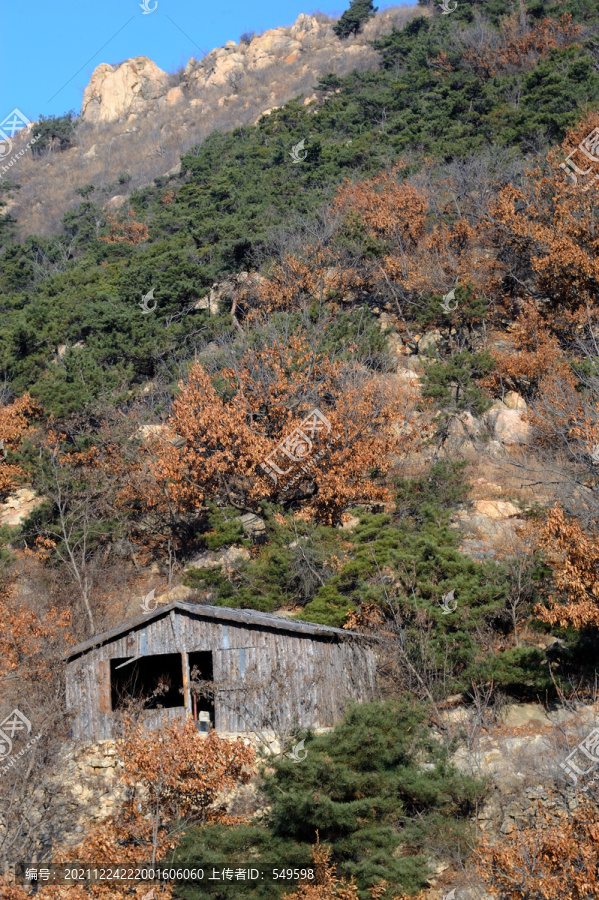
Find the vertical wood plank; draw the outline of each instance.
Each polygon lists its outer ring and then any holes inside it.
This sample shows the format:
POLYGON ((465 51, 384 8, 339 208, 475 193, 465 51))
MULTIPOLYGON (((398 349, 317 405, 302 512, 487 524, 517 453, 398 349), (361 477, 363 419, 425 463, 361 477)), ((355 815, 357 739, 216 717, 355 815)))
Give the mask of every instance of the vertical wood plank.
POLYGON ((106 714, 112 712, 111 693, 110 666, 110 660, 106 659, 102 659, 97 662, 98 682, 98 709, 101 714, 106 714))
POLYGON ((189 673, 189 656, 187 652, 181 652, 183 680, 183 695, 184 703, 188 716, 192 715, 191 695, 189 673))

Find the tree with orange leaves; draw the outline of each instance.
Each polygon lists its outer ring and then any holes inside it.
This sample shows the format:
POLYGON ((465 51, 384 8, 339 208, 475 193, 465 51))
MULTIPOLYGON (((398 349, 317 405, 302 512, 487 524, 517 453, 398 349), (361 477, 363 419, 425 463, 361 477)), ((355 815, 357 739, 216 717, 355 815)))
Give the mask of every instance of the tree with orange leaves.
POLYGON ((524 393, 530 406, 526 417, 533 426, 539 460, 532 482, 551 483, 551 491, 566 511, 581 519, 582 532, 599 522, 599 384, 597 362, 599 311, 599 246, 595 224, 599 209, 597 182, 599 165, 593 162, 593 144, 599 124, 599 114, 593 112, 568 133, 560 148, 550 151, 544 165, 524 173, 517 183, 502 188, 485 213, 485 230, 503 279, 503 296, 497 306, 513 322, 507 327, 517 352, 495 352, 496 369, 482 384, 495 393, 511 388, 524 393))
MULTIPOLYGON (((236 308, 250 311, 250 317, 279 310, 298 311, 312 304, 337 304, 350 298, 377 296, 393 302, 409 334, 409 319, 430 305, 430 297, 441 295, 457 284, 470 284, 476 298, 499 295, 501 268, 489 251, 489 243, 477 216, 455 214, 455 194, 450 180, 436 186, 435 192, 406 180, 405 163, 400 161, 388 171, 358 182, 346 181, 339 189, 329 210, 330 225, 323 235, 306 235, 299 250, 285 251, 266 274, 242 283, 236 292, 236 308)), ((447 316, 436 303, 434 317, 440 322, 447 316)))
POLYGON ((353 879, 349 883, 343 878, 339 879, 336 874, 336 866, 331 861, 331 849, 317 842, 312 848, 312 853, 314 864, 314 878, 301 883, 295 891, 283 895, 283 900, 358 900, 359 896, 357 887, 353 879))
MULTIPOLYGON (((592 322, 597 312, 596 299, 599 287, 599 248, 594 223, 599 207, 599 196, 596 189, 584 190, 588 183, 574 183, 572 171, 565 161, 587 135, 599 125, 599 113, 592 113, 578 126, 569 132, 560 148, 550 151, 545 169, 537 168, 525 174, 518 187, 509 185, 502 189, 496 201, 491 204, 488 215, 489 235, 506 275, 506 283, 514 297, 534 300, 541 317, 568 350, 578 331, 592 322)), ((587 157, 579 156, 577 164, 586 159, 585 165, 597 175, 599 167, 590 165, 587 157)))
POLYGON ((0 408, 0 438, 2 448, 4 452, 0 461, 0 495, 5 495, 13 489, 16 481, 25 476, 22 469, 8 461, 6 451, 17 451, 29 427, 29 420, 39 414, 40 408, 27 393, 11 403, 0 408))
MULTIPOLYGON (((490 297, 498 295, 500 283, 500 270, 488 247, 488 242, 473 216, 455 214, 451 182, 438 186, 436 195, 424 187, 412 184, 405 179, 404 164, 400 162, 392 170, 357 183, 347 182, 340 188, 333 204, 334 212, 343 217, 342 233, 347 241, 356 240, 357 252, 365 254, 362 264, 364 286, 393 301, 406 330, 410 337, 409 319, 430 306, 430 298, 444 293, 458 284, 469 285, 475 297, 490 297)), ((435 319, 442 321, 446 315, 437 303, 435 319)))
MULTIPOLYGON (((409 336, 412 320, 430 305, 430 298, 439 296, 457 285, 470 285, 475 298, 484 298, 506 317, 514 318, 521 314, 514 332, 527 356, 520 364, 534 364, 533 351, 548 369, 557 351, 567 350, 579 330, 594 318, 599 287, 599 259, 594 224, 599 208, 597 189, 583 190, 599 172, 579 150, 577 165, 593 171, 576 186, 565 160, 599 124, 599 114, 591 113, 577 127, 570 130, 560 148, 549 152, 546 165, 523 173, 516 184, 489 186, 487 199, 474 205, 468 193, 456 198, 456 186, 451 176, 435 183, 434 190, 423 180, 407 179, 405 165, 401 160, 390 170, 359 182, 346 182, 338 191, 329 211, 341 221, 333 229, 334 239, 321 240, 302 255, 288 254, 261 282, 255 300, 267 309, 292 309, 309 300, 321 300, 358 289, 392 302, 409 336), (348 254, 342 258, 338 247, 345 246, 348 254)), ((568 19, 560 23, 552 19, 524 28, 506 23, 505 66, 519 54, 546 53, 553 46, 569 45, 576 35, 568 19)), ((435 299, 436 320, 456 326, 457 314, 447 315, 435 299)))
POLYGON ((43 596, 19 598, 17 574, 20 562, 14 558, 8 562, 4 559, 0 577, 0 723, 16 714, 21 724, 19 730, 9 735, 3 730, 0 746, 0 872, 4 872, 4 865, 16 859, 32 859, 46 834, 59 835, 74 825, 71 815, 65 812, 63 799, 57 796, 56 769, 68 731, 68 719, 64 705, 63 655, 69 644, 70 618, 68 612, 58 609, 43 596))
POLYGON ((169 424, 171 440, 156 441, 152 469, 156 487, 146 500, 155 506, 175 500, 181 510, 193 510, 215 499, 243 509, 254 509, 262 499, 297 506, 307 516, 314 516, 324 522, 336 522, 348 503, 389 497, 386 486, 367 476, 369 468, 383 474, 391 464, 391 455, 407 448, 414 441, 408 421, 412 400, 409 390, 399 389, 392 377, 369 371, 359 357, 359 348, 350 346, 333 356, 326 344, 327 327, 291 334, 272 327, 253 339, 233 347, 225 363, 211 376, 198 362, 193 366, 186 384, 181 384, 169 424), (172 443, 173 433, 182 438, 185 444, 172 443), (317 423, 312 427, 302 423, 311 416, 317 423))
POLYGON ((563 900, 579 900, 599 896, 599 873, 597 865, 599 854, 599 811, 594 804, 584 801, 572 813, 565 809, 549 809, 537 806, 532 824, 502 837, 500 842, 492 844, 487 835, 482 835, 480 848, 477 852, 477 867, 487 887, 506 900, 543 900, 548 897, 563 900))
MULTIPOLYGON (((359 893, 353 877, 349 882, 343 878, 339 878, 336 873, 336 865, 331 862, 331 849, 319 842, 317 832, 317 843, 312 846, 312 850, 314 878, 300 883, 296 890, 283 895, 283 900, 359 900, 359 893)), ((379 900, 387 894, 387 883, 383 880, 369 888, 368 892, 373 900, 379 900)), ((407 895, 395 896, 392 900, 426 900, 424 891, 415 896, 408 897, 407 895)))
POLYGON ((566 350, 551 328, 548 321, 533 304, 523 304, 522 312, 510 330, 520 351, 515 354, 500 352, 495 355, 496 367, 492 374, 483 380, 483 385, 494 392, 515 389, 525 395, 529 405, 525 416, 532 427, 535 445, 535 460, 527 462, 528 477, 535 483, 551 484, 551 495, 569 515, 576 517, 581 523, 583 530, 596 527, 599 517, 599 386, 596 349, 596 327, 591 321, 586 329, 587 337, 581 336, 574 352, 566 350))
POLYGON ((568 378, 569 368, 556 336, 550 333, 548 326, 532 302, 523 302, 520 312, 514 321, 507 327, 508 334, 514 342, 517 352, 496 351, 494 354, 495 366, 493 373, 483 380, 483 385, 494 392, 510 390, 515 390, 525 394, 533 394, 543 380, 559 374, 568 378))
POLYGON ((45 681, 49 673, 48 668, 51 664, 51 660, 57 658, 68 643, 70 620, 70 613, 66 610, 59 610, 52 606, 44 610, 39 602, 36 607, 16 599, 10 587, 4 585, 0 590, 0 621, 2 625, 0 632, 0 683, 17 672, 19 678, 28 679, 40 678, 45 681))
POLYGON ((98 238, 99 242, 104 242, 109 244, 124 243, 135 245, 141 243, 149 238, 149 231, 146 225, 135 220, 135 211, 129 208, 128 217, 108 215, 107 220, 111 233, 107 236, 98 238))
POLYGON ((499 73, 504 74, 523 71, 533 68, 541 57, 547 56, 553 49, 571 46, 582 32, 581 26, 573 23, 571 14, 564 14, 560 18, 546 17, 530 23, 522 14, 515 13, 502 20, 498 31, 488 28, 486 35, 486 46, 481 47, 476 32, 472 37, 467 33, 460 36, 464 42, 476 41, 476 46, 466 46, 464 53, 464 63, 486 81, 499 73))
MULTIPOLYGON (((402 160, 388 171, 358 182, 347 181, 338 191, 329 212, 340 221, 331 226, 331 234, 309 243, 301 250, 284 254, 265 276, 239 292, 239 304, 264 310, 297 310, 311 302, 334 302, 348 293, 372 295, 392 303, 410 340, 414 340, 413 322, 434 311, 433 319, 467 333, 466 323, 459 318, 463 308, 444 313, 437 298, 456 286, 469 286, 475 301, 483 300, 504 317, 517 318, 513 331, 520 359, 499 358, 500 379, 529 378, 534 367, 535 384, 595 315, 599 281, 598 247, 593 224, 599 209, 596 190, 582 190, 585 184, 574 185, 563 160, 599 125, 599 114, 593 113, 569 133, 560 148, 548 153, 547 165, 522 173, 517 185, 489 185, 485 199, 473 204, 470 194, 463 191, 458 200, 454 177, 446 177, 427 188, 425 179, 409 179, 402 160)), ((568 16, 560 22, 550 18, 529 26, 513 21, 504 24, 500 65, 509 67, 517 57, 547 53, 552 47, 570 45, 577 33, 568 16)), ((577 165, 588 165, 588 159, 581 155, 577 165)), ((591 165, 591 180, 599 171, 591 165)), ((460 333, 450 343, 465 340, 460 333)))
POLYGON ((156 829, 160 830, 166 823, 181 822, 209 823, 229 821, 223 806, 215 807, 214 803, 218 795, 240 783, 249 782, 256 751, 242 738, 231 741, 220 738, 213 729, 205 736, 199 734, 193 720, 188 718, 183 724, 175 723, 157 731, 149 731, 141 725, 129 725, 125 738, 121 742, 125 767, 123 780, 135 794, 141 792, 141 800, 146 812, 154 817, 156 829))
MULTIPOLYGON (((579 359, 556 358, 550 370, 544 370, 540 364, 538 381, 532 368, 530 373, 527 419, 533 427, 537 463, 529 464, 531 480, 537 483, 550 483, 552 495, 569 515, 577 518, 584 529, 595 528, 599 519, 599 395, 596 362, 590 346, 587 352, 581 342, 579 359)), ((499 369, 502 379, 506 371, 519 372, 517 379, 521 385, 523 368, 528 365, 527 354, 523 353, 524 363, 515 362, 499 369)), ((554 354, 550 347, 546 360, 554 354)))
MULTIPOLYGON (((213 730, 206 736, 200 735, 191 720, 164 726, 155 731, 147 731, 129 719, 125 723, 125 735, 117 747, 124 764, 123 782, 128 788, 127 799, 119 811, 91 828, 79 846, 61 849, 53 859, 55 865, 64 865, 75 858, 83 865, 132 868, 157 866, 175 849, 185 828, 192 824, 221 823, 238 823, 240 819, 227 816, 223 806, 215 806, 219 794, 249 780, 256 751, 241 739, 230 741, 218 737, 213 730)), ((132 895, 130 886, 99 882, 88 885, 42 886, 38 893, 40 900, 86 900, 124 900, 132 895)), ((171 884, 157 883, 154 888, 154 900, 170 900, 172 889, 171 884)), ((10 900, 22 900, 29 895, 14 887, 10 900)), ((148 889, 147 885, 137 884, 133 895, 138 897, 148 889)))
POLYGON ((558 594, 550 595, 548 608, 538 607, 536 612, 546 622, 564 627, 570 623, 577 628, 599 625, 599 580, 597 576, 599 569, 599 541, 596 536, 585 534, 576 520, 568 520, 560 506, 555 506, 548 514, 547 519, 540 532, 539 545, 544 551, 551 567, 558 594))
POLYGON ((322 303, 330 293, 340 288, 341 271, 332 275, 327 271, 331 264, 331 254, 319 244, 314 248, 307 248, 300 258, 291 253, 286 253, 269 271, 268 278, 252 279, 242 282, 237 292, 237 303, 241 309, 248 308, 251 320, 259 318, 276 311, 292 312, 303 308, 312 301, 322 303))

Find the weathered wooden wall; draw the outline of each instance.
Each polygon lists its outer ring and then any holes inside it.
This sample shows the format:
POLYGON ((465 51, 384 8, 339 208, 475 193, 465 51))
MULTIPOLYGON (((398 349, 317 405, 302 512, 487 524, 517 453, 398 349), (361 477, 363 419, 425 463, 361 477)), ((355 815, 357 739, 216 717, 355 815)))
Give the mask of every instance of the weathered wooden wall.
MULTIPOLYGON (((182 720, 192 709, 188 677, 188 654, 197 651, 213 651, 214 683, 237 686, 243 692, 244 676, 251 682, 262 681, 268 683, 273 667, 288 674, 284 691, 275 699, 266 696, 265 702, 296 709, 303 707, 302 726, 326 727, 333 724, 341 715, 348 700, 367 701, 373 697, 375 673, 373 654, 354 639, 311 635, 230 621, 226 622, 201 617, 179 610, 172 610, 166 614, 135 626, 131 631, 71 659, 67 665, 66 691, 67 705, 73 715, 73 736, 80 740, 113 738, 113 714, 111 706, 110 659, 171 653, 182 654, 185 702, 184 706, 145 713, 148 724, 167 719, 182 720)), ((239 712, 239 704, 221 702, 217 699, 215 706, 215 727, 218 732, 243 732, 253 729, 239 712)), ((264 720, 268 719, 270 710, 264 708, 264 720)))

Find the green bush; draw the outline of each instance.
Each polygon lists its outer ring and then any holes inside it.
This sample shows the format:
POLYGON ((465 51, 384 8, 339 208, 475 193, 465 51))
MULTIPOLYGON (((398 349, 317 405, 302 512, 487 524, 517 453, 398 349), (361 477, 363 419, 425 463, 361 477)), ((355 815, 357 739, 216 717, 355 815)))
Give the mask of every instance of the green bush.
POLYGON ((349 8, 342 15, 339 20, 335 25, 333 30, 339 38, 345 38, 357 34, 361 31, 364 24, 378 11, 378 7, 373 6, 372 0, 351 0, 349 8))
POLYGON ((351 559, 317 593, 313 601, 306 606, 301 617, 311 621, 339 626, 344 622, 347 612, 366 604, 374 604, 386 613, 391 602, 396 607, 405 633, 405 647, 416 668, 439 673, 438 697, 467 688, 482 650, 477 635, 490 631, 493 618, 504 608, 509 586, 502 567, 493 562, 478 563, 457 551, 458 535, 449 526, 449 517, 436 505, 423 503, 420 509, 421 523, 408 516, 396 523, 385 514, 364 514, 352 535, 351 559), (444 615, 441 605, 442 597, 453 590, 459 607, 452 615, 444 615), (421 641, 426 634, 426 649, 421 641), (381 578, 382 570, 390 575, 381 578))
POLYGON ((432 360, 426 364, 422 393, 423 397, 431 399, 448 414, 467 411, 478 417, 492 404, 476 381, 493 371, 495 363, 488 350, 476 354, 462 350, 445 359, 432 360))
MULTIPOLYGON (((287 758, 270 763, 262 785, 271 807, 263 827, 190 829, 176 855, 178 866, 200 860, 247 860, 258 867, 290 865, 303 866, 310 862, 310 848, 318 833, 321 841, 331 846, 338 873, 348 878, 354 876, 364 898, 368 898, 367 887, 383 879, 389 883, 391 896, 401 891, 415 892, 425 886, 433 855, 466 852, 471 835, 469 820, 483 791, 483 784, 458 772, 449 761, 447 748, 427 734, 428 710, 426 706, 389 701, 351 707, 343 721, 329 733, 321 735, 305 734, 306 758, 299 764, 287 758)), ((224 890, 218 886, 198 889, 188 885, 181 895, 192 900, 200 896, 225 898, 224 890)), ((280 897, 276 887, 269 894, 261 887, 244 890, 244 898, 280 897)))
POLYGON ((417 480, 397 481, 396 515, 361 513, 359 524, 350 535, 351 546, 346 552, 347 560, 339 572, 330 577, 305 607, 300 618, 337 627, 343 626, 348 613, 370 604, 380 608, 384 615, 402 622, 406 658, 416 671, 425 672, 432 694, 438 699, 470 688, 473 679, 494 680, 497 686, 510 693, 515 691, 516 669, 528 696, 551 689, 549 670, 538 663, 546 658, 541 651, 512 653, 502 662, 503 653, 497 654, 484 647, 505 634, 506 604, 510 587, 510 573, 507 565, 492 561, 478 562, 458 551, 460 533, 450 526, 450 514, 465 498, 468 486, 464 481, 465 462, 432 465, 427 476, 417 480), (449 616, 442 611, 442 598, 453 590, 457 610, 449 616))
POLYGON ((75 111, 72 110, 60 116, 50 116, 46 117, 40 114, 38 122, 34 126, 35 134, 41 136, 32 148, 32 153, 37 156, 47 149, 62 151, 68 149, 73 143, 76 127, 78 123, 75 111))
MULTIPOLYGON (((266 505, 267 543, 259 548, 257 555, 236 567, 234 571, 225 572, 190 567, 183 580, 184 584, 202 591, 210 591, 210 602, 217 605, 257 609, 268 612, 283 606, 303 605, 312 600, 321 583, 333 574, 327 560, 332 555, 343 557, 342 539, 335 528, 317 527, 300 523, 280 525, 272 517, 274 510, 266 505)), ((216 525, 216 533, 208 533, 204 539, 209 549, 216 549, 231 541, 248 546, 250 542, 242 539, 242 527, 233 520, 224 525, 216 525)), ((209 517, 214 528, 221 514, 217 513, 209 517)))

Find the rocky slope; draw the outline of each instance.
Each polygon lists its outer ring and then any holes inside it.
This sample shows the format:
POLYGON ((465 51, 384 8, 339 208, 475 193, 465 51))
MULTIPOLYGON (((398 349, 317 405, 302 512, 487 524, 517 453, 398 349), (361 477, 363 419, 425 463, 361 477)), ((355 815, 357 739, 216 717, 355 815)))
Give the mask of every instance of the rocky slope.
MULTIPOLYGON (((281 27, 239 42, 229 41, 221 48, 216 48, 200 60, 191 58, 180 76, 169 76, 145 56, 130 59, 118 66, 103 64, 97 67, 84 93, 81 116, 85 122, 112 122, 147 114, 165 106, 173 106, 185 100, 192 107, 203 105, 202 92, 207 88, 214 87, 225 90, 222 105, 237 96, 234 92, 240 80, 250 72, 264 72, 273 85, 281 81, 285 68, 302 61, 302 71, 318 74, 314 69, 312 56, 325 50, 332 65, 347 56, 358 64, 364 58, 371 58, 370 50, 363 40, 354 43, 340 42, 334 35, 330 22, 302 13, 291 28, 281 27), (180 82, 171 87, 173 79, 180 82)), ((245 107, 252 107, 254 99, 245 95, 245 107)))
MULTIPOLYGON (((560 765, 570 749, 598 723, 599 710, 596 705, 569 704, 544 707, 539 704, 506 704, 496 716, 487 710, 459 705, 443 712, 445 737, 434 728, 430 733, 439 741, 460 735, 460 745, 452 760, 461 771, 482 779, 488 784, 485 800, 472 817, 477 829, 485 833, 494 841, 531 824, 537 807, 575 809, 583 794, 562 780, 560 765)), ((121 779, 123 767, 118 746, 110 740, 65 748, 55 774, 55 788, 63 809, 62 844, 66 847, 77 845, 86 830, 114 813, 126 795, 121 779)), ((426 900, 443 900, 451 890, 457 900, 478 900, 488 897, 470 860, 461 867, 439 853, 431 861, 432 874, 425 895, 426 900)), ((219 803, 224 800, 229 814, 247 816, 255 824, 260 824, 269 809, 268 800, 261 790, 259 765, 251 782, 219 797, 219 803)))
MULTIPOLYGON (((145 56, 128 59, 119 65, 99 64, 85 90, 73 146, 60 153, 49 151, 35 157, 26 152, 13 176, 22 187, 9 193, 5 211, 17 217, 21 234, 50 234, 57 230, 63 215, 82 201, 76 190, 93 184, 95 202, 116 209, 125 203, 131 191, 177 169, 180 156, 215 130, 226 130, 253 123, 294 97, 306 104, 317 99, 314 89, 322 76, 331 73, 343 75, 355 69, 364 70, 378 66, 378 55, 369 42, 424 13, 415 7, 394 7, 376 15, 358 36, 342 41, 333 33, 334 20, 320 14, 314 16, 301 14, 292 26, 273 29, 215 49, 199 60, 191 58, 184 70, 172 75, 166 73, 145 56)), ((14 142, 16 154, 25 145, 30 135, 23 133, 14 142)))

